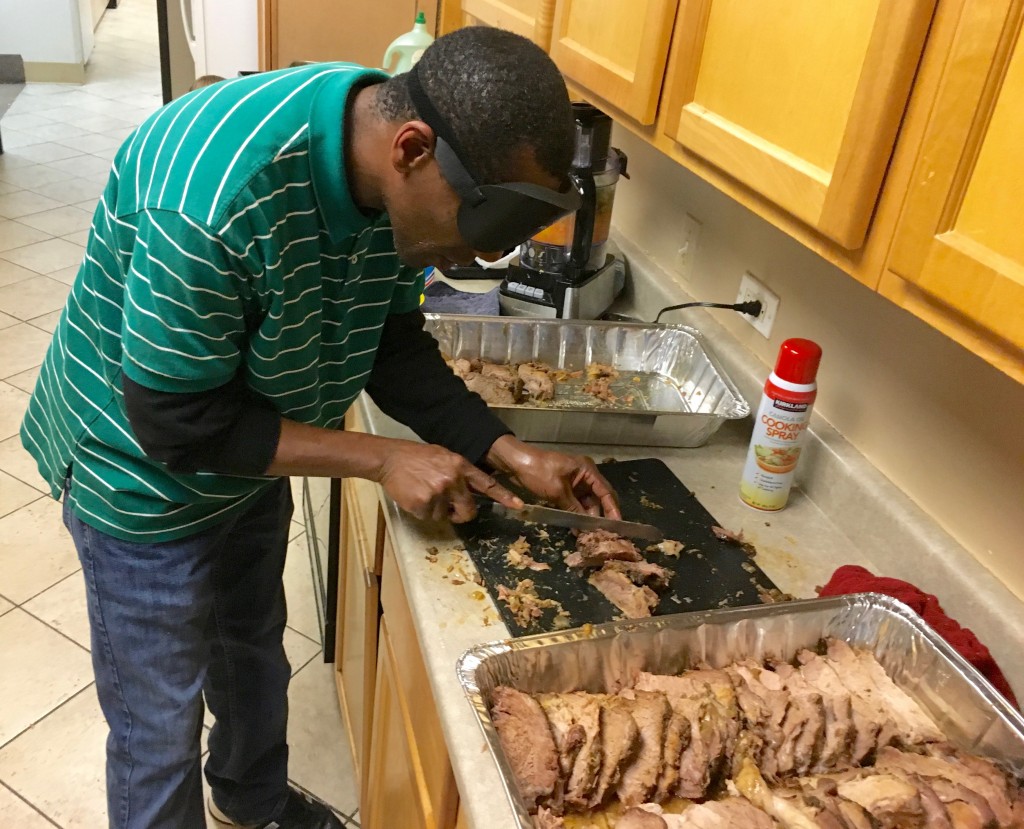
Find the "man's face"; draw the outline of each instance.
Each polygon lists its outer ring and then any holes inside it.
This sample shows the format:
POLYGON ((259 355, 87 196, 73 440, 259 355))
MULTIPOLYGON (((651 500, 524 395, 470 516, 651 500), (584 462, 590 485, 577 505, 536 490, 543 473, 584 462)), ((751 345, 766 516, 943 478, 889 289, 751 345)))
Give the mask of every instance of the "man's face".
MULTIPOLYGON (((444 178, 435 159, 428 153, 410 163, 405 163, 409 153, 408 149, 394 156, 400 160, 396 167, 399 173, 385 193, 385 205, 392 223, 396 250, 404 264, 419 268, 432 265, 443 270, 454 265, 469 265, 478 256, 485 259, 498 258, 502 251, 476 251, 460 234, 457 223, 460 198, 444 178)), ((532 152, 523 152, 513 165, 514 180, 536 183, 549 188, 558 188, 558 180, 545 172, 535 161, 532 152)), ((396 142, 402 141, 400 132, 396 142)))

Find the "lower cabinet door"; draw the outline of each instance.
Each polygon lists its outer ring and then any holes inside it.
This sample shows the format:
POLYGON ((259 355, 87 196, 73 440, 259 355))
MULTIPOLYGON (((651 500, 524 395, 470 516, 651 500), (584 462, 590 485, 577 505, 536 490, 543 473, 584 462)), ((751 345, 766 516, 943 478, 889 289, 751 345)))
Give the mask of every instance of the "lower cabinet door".
POLYGON ((436 823, 423 789, 422 771, 419 767, 408 709, 402 697, 394 653, 385 618, 381 621, 372 735, 369 762, 364 779, 362 824, 365 829, 444 829, 436 823))
POLYGON ((342 708, 351 741, 357 779, 365 776, 372 718, 377 649, 377 623, 379 603, 379 578, 365 566, 364 560, 355 546, 350 544, 345 549, 342 556, 338 641, 336 669, 339 673, 339 686, 342 708))

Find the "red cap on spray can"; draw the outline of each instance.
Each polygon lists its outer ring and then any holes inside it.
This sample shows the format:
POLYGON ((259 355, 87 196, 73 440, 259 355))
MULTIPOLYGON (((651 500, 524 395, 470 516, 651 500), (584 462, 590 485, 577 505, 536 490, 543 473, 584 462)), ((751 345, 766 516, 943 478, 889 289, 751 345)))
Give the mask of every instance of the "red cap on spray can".
POLYGON ((792 338, 782 342, 774 372, 779 379, 795 384, 806 385, 814 383, 822 355, 822 349, 818 344, 808 339, 792 338))

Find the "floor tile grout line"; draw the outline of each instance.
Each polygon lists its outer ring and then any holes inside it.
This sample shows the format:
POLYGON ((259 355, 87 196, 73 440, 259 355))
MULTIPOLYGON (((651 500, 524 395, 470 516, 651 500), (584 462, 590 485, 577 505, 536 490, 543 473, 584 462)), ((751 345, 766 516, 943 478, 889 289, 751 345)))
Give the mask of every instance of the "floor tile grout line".
POLYGON ((2 780, 0 780, 0 785, 24 803, 43 818, 59 829, 63 829, 60 825, 48 815, 21 794, 10 785, 2 780))
POLYGON ((310 662, 317 658, 317 654, 313 654, 298 668, 294 670, 291 676, 291 679, 294 679, 297 674, 306 667, 308 666, 310 662))
POLYGON ((308 640, 312 643, 317 644, 322 650, 323 643, 320 641, 311 637, 299 630, 290 625, 286 624, 289 629, 308 640))
MULTIPOLYGON (((8 512, 4 513, 0 513, 0 521, 35 503, 42 498, 38 497, 24 504, 23 504, 8 512)), ((2 472, 25 486, 29 486, 29 485, 2 469, 0 469, 2 472)), ((46 497, 44 493, 40 493, 41 497, 46 497)), ((33 487, 31 487, 36 492, 40 492, 33 487)))
POLYGON ((20 737, 81 695, 82 693, 87 691, 95 686, 95 680, 91 680, 87 684, 50 710, 36 719, 23 729, 4 742, 0 744, 0 753, 20 737))
MULTIPOLYGON (((71 643, 86 653, 91 655, 91 650, 81 644, 53 625, 31 611, 23 604, 17 607, 35 620, 39 622, 71 643)), ((32 598, 36 598, 47 591, 43 591, 32 598)), ((55 584, 50 587, 56 586, 56 582, 55 584)), ((26 601, 33 601, 31 599, 26 601)))
MULTIPOLYGON (((44 490, 40 489, 38 485, 26 481, 15 474, 0 466, 0 471, 22 484, 35 490, 44 496, 51 494, 44 490)), ((12 438, 19 437, 17 433, 1 440, 0 443, 1 443, 12 438)), ((23 505, 26 507, 36 502, 33 501, 28 504, 23 505)))
POLYGON ((59 585, 65 581, 77 575, 81 574, 83 568, 79 565, 74 571, 60 578, 51 584, 46 588, 38 592, 22 602, 16 605, 21 608, 26 604, 38 598, 51 589, 59 585))

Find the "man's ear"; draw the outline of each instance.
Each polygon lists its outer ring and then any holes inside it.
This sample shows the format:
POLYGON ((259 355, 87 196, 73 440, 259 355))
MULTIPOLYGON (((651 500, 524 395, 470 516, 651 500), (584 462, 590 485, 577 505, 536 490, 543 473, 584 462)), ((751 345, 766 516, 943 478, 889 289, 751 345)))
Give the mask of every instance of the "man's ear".
POLYGON ((435 139, 433 131, 427 124, 421 121, 410 121, 401 125, 397 130, 393 139, 391 151, 391 162, 396 171, 403 174, 408 174, 432 162, 435 139))

